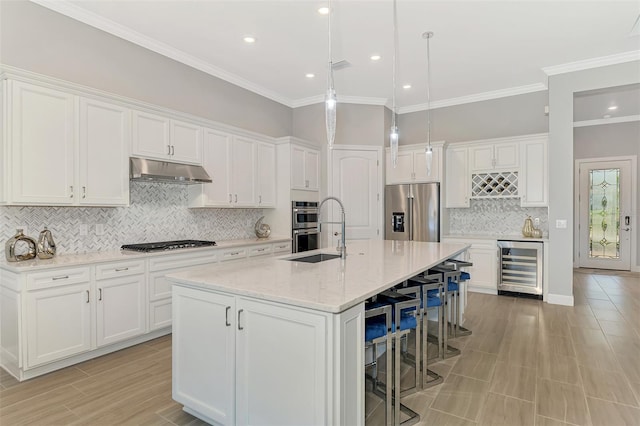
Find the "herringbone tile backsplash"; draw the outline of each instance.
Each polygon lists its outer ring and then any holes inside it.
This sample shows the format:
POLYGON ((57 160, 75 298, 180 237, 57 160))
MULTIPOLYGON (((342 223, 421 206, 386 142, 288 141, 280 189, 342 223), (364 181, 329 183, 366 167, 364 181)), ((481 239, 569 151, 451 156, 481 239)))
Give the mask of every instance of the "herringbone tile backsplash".
POLYGON ((58 254, 80 253, 119 249, 122 244, 173 240, 181 239, 226 240, 249 238, 254 237, 254 224, 265 212, 257 209, 187 209, 188 195, 187 186, 174 184, 130 182, 130 206, 113 208, 87 207, 12 207, 0 206, 0 258, 4 258, 5 241, 14 235, 17 227, 26 227, 25 234, 37 239, 40 231, 46 226, 50 229, 58 248, 58 254), (80 236, 79 228, 82 223, 88 225, 88 235, 80 236), (104 224, 104 235, 96 235, 95 224, 104 224))

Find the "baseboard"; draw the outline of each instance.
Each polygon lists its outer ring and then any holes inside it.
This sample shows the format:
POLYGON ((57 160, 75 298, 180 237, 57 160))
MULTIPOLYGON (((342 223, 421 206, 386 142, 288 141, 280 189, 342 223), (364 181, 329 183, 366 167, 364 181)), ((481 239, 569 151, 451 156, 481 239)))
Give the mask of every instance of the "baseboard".
POLYGON ((574 306, 574 297, 570 296, 554 294, 549 293, 546 298, 547 303, 568 306, 574 306))
POLYGON ((481 293, 485 294, 498 295, 497 288, 491 288, 483 287, 468 285, 467 289, 471 292, 481 293))

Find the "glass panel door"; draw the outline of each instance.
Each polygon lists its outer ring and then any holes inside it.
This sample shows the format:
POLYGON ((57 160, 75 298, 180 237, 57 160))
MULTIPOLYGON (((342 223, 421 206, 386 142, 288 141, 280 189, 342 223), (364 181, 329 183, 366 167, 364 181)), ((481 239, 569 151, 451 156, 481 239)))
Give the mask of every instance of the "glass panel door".
POLYGON ((589 169, 589 249, 588 258, 620 259, 620 184, 620 168, 612 169, 589 169))

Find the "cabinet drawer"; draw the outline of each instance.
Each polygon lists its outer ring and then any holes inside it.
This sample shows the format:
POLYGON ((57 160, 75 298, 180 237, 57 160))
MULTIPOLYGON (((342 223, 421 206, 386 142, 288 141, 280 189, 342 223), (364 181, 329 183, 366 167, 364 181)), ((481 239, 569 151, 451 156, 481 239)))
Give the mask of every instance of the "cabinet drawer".
POLYGON ((278 243, 274 243, 273 246, 273 253, 290 253, 292 249, 291 242, 292 241, 288 241, 286 242, 278 243))
POLYGON ((199 265, 217 262, 218 252, 213 250, 207 250, 205 251, 196 251, 188 253, 174 254, 156 257, 149 259, 149 270, 150 272, 183 267, 199 265))
POLYGON ((251 247, 249 250, 248 256, 251 257, 264 255, 271 254, 273 249, 271 245, 261 245, 263 246, 251 247))
POLYGON ((81 283, 90 281, 90 267, 77 267, 75 268, 68 268, 52 270, 40 272, 29 273, 26 278, 27 288, 29 290, 58 286, 81 283))
POLYGON ((234 249, 228 249, 220 252, 220 262, 239 259, 247 257, 247 248, 236 248, 234 249))
POLYGON ((145 272, 144 260, 140 260, 136 261, 132 261, 111 263, 96 265, 95 274, 95 279, 98 280, 141 274, 145 272))

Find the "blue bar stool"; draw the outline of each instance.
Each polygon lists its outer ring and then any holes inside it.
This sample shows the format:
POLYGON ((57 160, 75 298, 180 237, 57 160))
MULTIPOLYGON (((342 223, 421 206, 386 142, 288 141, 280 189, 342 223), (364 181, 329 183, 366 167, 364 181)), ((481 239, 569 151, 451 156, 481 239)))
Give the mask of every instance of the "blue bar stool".
POLYGON ((443 320, 443 307, 441 299, 437 296, 429 296, 428 291, 433 289, 438 290, 443 284, 439 282, 431 280, 420 280, 423 282, 411 281, 405 281, 401 286, 396 288, 397 292, 420 299, 420 316, 419 320, 421 327, 416 329, 416 356, 415 360, 416 372, 415 383, 419 383, 421 389, 426 389, 441 383, 444 378, 426 367, 429 359, 428 352, 428 313, 429 309, 437 309, 438 339, 438 353, 437 357, 441 357, 443 336, 442 328, 443 320), (421 351, 417 344, 420 341, 421 351))
POLYGON ((448 290, 451 300, 451 310, 452 312, 450 317, 451 325, 450 336, 455 337, 470 335, 471 331, 465 328, 460 325, 461 319, 461 311, 460 306, 461 302, 460 295, 461 286, 466 284, 470 277, 469 273, 457 269, 462 266, 472 266, 472 263, 463 261, 453 260, 447 260, 447 261, 431 269, 430 272, 441 274, 444 281, 448 283, 448 290))
POLYGON ((387 425, 393 425, 392 406, 392 402, 391 398, 386 398, 386 395, 391 395, 392 391, 391 370, 392 364, 391 351, 386 349, 391 347, 391 340, 390 338, 392 329, 391 310, 391 305, 380 306, 369 302, 365 303, 365 349, 372 347, 373 361, 364 367, 372 367, 373 371, 372 375, 368 377, 373 381, 373 388, 374 394, 382 397, 385 402, 385 417, 387 425), (377 363, 378 359, 377 349, 379 344, 385 344, 386 360, 385 370, 386 376, 386 391, 382 395, 378 390, 378 367, 377 363))
MULTIPOLYGON (((393 424, 407 426, 419 422, 420 418, 419 414, 400 403, 401 392, 400 377, 401 350, 402 340, 413 330, 419 327, 418 317, 419 313, 420 300, 396 292, 392 290, 387 290, 374 297, 372 301, 365 304, 365 340, 367 336, 367 328, 375 326, 376 319, 367 327, 366 311, 383 307, 391 307, 391 334, 387 333, 387 378, 385 400, 388 409, 389 403, 393 402, 393 424), (405 422, 400 422, 400 415, 401 411, 410 417, 405 422), (391 348, 393 348, 393 363, 389 362, 391 348), (390 364, 394 364, 392 373, 388 374, 390 364)), ((373 392, 383 396, 376 385, 373 392)), ((387 425, 391 419, 387 414, 387 425)), ((376 336, 379 332, 370 335, 376 336)))

